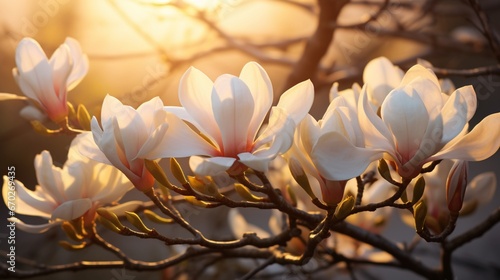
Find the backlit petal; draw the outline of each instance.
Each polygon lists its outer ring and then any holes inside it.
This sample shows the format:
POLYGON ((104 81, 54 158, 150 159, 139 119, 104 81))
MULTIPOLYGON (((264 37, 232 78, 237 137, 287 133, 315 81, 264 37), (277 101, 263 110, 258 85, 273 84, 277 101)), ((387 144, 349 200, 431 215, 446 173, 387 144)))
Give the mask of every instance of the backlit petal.
POLYGON ((236 77, 226 74, 218 77, 214 84, 214 90, 212 93, 212 103, 214 116, 219 128, 222 142, 219 142, 222 151, 225 156, 234 157, 240 152, 248 151, 253 140, 256 131, 248 131, 249 127, 254 111, 255 106, 254 101, 249 89, 243 81, 236 77))
POLYGON ((58 206, 53 212, 51 218, 53 220, 59 219, 69 221, 80 217, 92 207, 92 203, 90 199, 84 198, 85 199, 80 199, 67 201, 58 206))
POLYGON ((189 165, 191 169, 194 173, 198 175, 211 176, 220 174, 224 172, 232 166, 236 159, 234 158, 223 157, 203 158, 205 157, 192 156, 189 161, 189 165))
POLYGON ((248 87, 255 103, 254 113, 248 129, 250 139, 254 140, 261 125, 273 102, 273 90, 271 82, 265 70, 256 62, 248 62, 243 68, 239 77, 248 87), (253 136, 251 132, 254 132, 253 136))
POLYGON ((359 175, 365 170, 370 163, 382 157, 383 151, 379 150, 362 148, 356 147, 351 143, 342 135, 336 132, 329 132, 329 133, 322 135, 319 139, 311 153, 313 161, 322 176, 327 179, 337 181, 350 179, 359 175))
POLYGON ((314 86, 310 80, 306 80, 294 86, 281 95, 277 107, 283 108, 290 116, 292 118, 296 125, 306 116, 310 109, 312 105, 314 98, 314 86))
POLYGON ((500 113, 496 113, 488 116, 475 126, 474 129, 464 136, 459 138, 450 145, 446 145, 442 150, 434 155, 430 160, 445 159, 459 159, 469 161, 478 161, 486 159, 498 151, 500 144, 500 130, 498 126, 500 122, 500 113))

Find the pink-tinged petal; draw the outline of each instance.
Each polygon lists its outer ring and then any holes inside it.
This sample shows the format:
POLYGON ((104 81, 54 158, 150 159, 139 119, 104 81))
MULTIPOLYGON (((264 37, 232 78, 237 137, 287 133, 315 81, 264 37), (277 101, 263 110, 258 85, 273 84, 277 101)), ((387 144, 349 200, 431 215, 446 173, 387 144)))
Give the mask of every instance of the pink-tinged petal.
MULTIPOLYGON (((274 131, 280 131, 268 142, 262 142, 263 145, 254 147, 257 148, 251 153, 242 153, 238 154, 238 157, 242 163, 255 170, 263 172, 267 171, 269 166, 269 162, 275 158, 280 154, 285 153, 292 146, 295 123, 292 119, 287 117, 283 118, 277 117, 275 111, 282 111, 277 108, 274 109, 270 118, 270 123, 266 130, 263 134, 267 133, 267 129, 274 131)), ((282 116, 286 114, 283 111, 282 116)))
POLYGON ((254 140, 260 127, 273 102, 273 90, 271 82, 265 70, 256 62, 248 62, 243 68, 239 77, 248 87, 253 98, 255 106, 253 116, 248 129, 249 133, 248 135, 251 140, 254 140))
POLYGON ((25 232, 37 234, 46 232, 49 229, 59 225, 62 222, 50 222, 45 224, 35 225, 30 225, 23 222, 23 221, 16 218, 8 218, 9 223, 10 222, 14 222, 16 224, 16 228, 17 228, 25 232))
POLYGON ((371 147, 385 150, 392 154, 395 154, 395 146, 393 138, 391 133, 386 125, 378 115, 373 111, 372 106, 368 99, 365 86, 362 90, 361 95, 361 99, 358 105, 359 123, 365 137, 365 143, 367 147, 371 147))
POLYGON ((219 157, 207 158, 195 156, 192 156, 189 161, 189 165, 194 174, 205 176, 211 176, 218 175, 224 172, 231 167, 236 160, 235 158, 219 157))
POLYGON ((26 97, 14 94, 6 93, 0 93, 0 101, 13 100, 27 100, 27 98, 26 97))
POLYGON ((497 182, 495 172, 486 172, 480 174, 473 178, 471 182, 468 184, 467 189, 465 195, 464 203, 476 201, 479 205, 484 205, 489 202, 494 196, 497 182))
POLYGON ((430 120, 425 106, 419 96, 412 87, 406 87, 393 90, 387 97, 381 107, 381 117, 391 132, 395 140, 398 153, 401 157, 397 159, 403 164, 409 161, 416 153, 426 132, 430 120))
POLYGON ((140 153, 140 156, 147 159, 153 159, 175 157, 186 157, 194 155, 216 156, 220 154, 218 150, 192 129, 182 120, 174 114, 167 112, 168 127, 162 140, 157 144, 155 148, 146 153, 140 153))
POLYGON ((78 41, 72 38, 67 37, 64 44, 69 47, 70 53, 73 63, 72 71, 67 79, 67 83, 66 86, 68 91, 72 90, 84 77, 87 73, 89 68, 89 61, 87 55, 83 54, 82 50, 78 41))
MULTIPOLYGON (((77 140, 79 142, 77 151, 84 156, 96 161, 106 164, 112 164, 106 156, 100 149, 94 140, 93 133, 91 132, 85 132, 75 137, 73 141, 77 140)), ((99 143, 101 138, 98 138, 99 143)))
POLYGON ((226 74, 218 77, 214 84, 214 89, 212 93, 212 98, 213 114, 219 128, 222 142, 218 142, 224 156, 235 157, 239 152, 248 151, 251 147, 256 131, 249 131, 250 122, 251 122, 255 106, 253 98, 248 87, 243 81, 236 77, 226 74))
POLYGON ((28 105, 21 109, 19 113, 21 117, 31 121, 36 120, 42 122, 46 120, 47 119, 47 115, 36 107, 31 105, 28 105))
POLYGON ((3 176, 3 181, 2 194, 3 200, 7 208, 11 208, 9 203, 15 203, 15 212, 19 214, 43 217, 49 219, 51 212, 55 206, 55 202, 50 200, 46 200, 42 197, 40 197, 37 193, 27 189, 21 181, 15 180, 11 183, 9 183, 9 179, 7 176, 3 176), (10 187, 14 183, 16 201, 10 201, 8 198, 13 195, 9 195, 10 187))
POLYGON ((179 100, 181 104, 192 117, 198 125, 197 128, 208 137, 216 143, 221 143, 221 138, 218 126, 212 111, 212 94, 213 82, 202 72, 194 67, 190 67, 181 78, 179 85, 179 100))
POLYGON ((48 151, 42 151, 42 153, 37 155, 34 160, 37 180, 42 189, 58 202, 60 203, 65 200, 64 191, 64 186, 61 172, 62 170, 60 168, 53 166, 52 158, 48 151))
POLYGON ((30 38, 24 38, 18 45, 16 49, 16 67, 13 71, 14 76, 23 93, 28 97, 37 101, 46 108, 50 108, 50 105, 57 103, 58 99, 54 91, 52 77, 52 69, 46 56, 38 42, 30 38))
POLYGON ((292 87, 282 94, 276 107, 284 109, 287 113, 292 118, 296 125, 306 116, 310 109, 312 105, 314 98, 314 86, 310 80, 306 80, 292 87))
POLYGON ((58 98, 61 102, 66 102, 67 90, 66 86, 69 75, 73 66, 73 63, 70 52, 69 47, 63 44, 56 49, 56 50, 50 58, 49 63, 52 69, 52 76, 53 86, 56 94, 58 98))
POLYGON ((356 147, 351 143, 342 135, 336 132, 330 132, 320 137, 313 150, 311 156, 316 167, 322 176, 329 180, 337 181, 351 179, 361 174, 367 167, 370 163, 382 157, 383 151, 379 150, 362 148, 356 147))
POLYGON ((51 220, 59 220, 57 219, 68 221, 81 217, 86 212, 92 207, 92 202, 89 198, 79 199, 75 200, 67 201, 58 206, 52 213, 51 220))
POLYGON ((370 61, 365 67, 363 74, 363 81, 367 86, 370 101, 378 107, 380 107, 385 98, 391 90, 395 88, 400 84, 403 77, 403 73, 402 70, 395 66, 385 57, 380 57, 370 61))
POLYGON ((439 114, 436 119, 432 120, 429 124, 421 141, 417 151, 413 156, 408 162, 402 162, 403 166, 399 166, 398 172, 401 176, 409 178, 416 176, 420 173, 422 166, 427 162, 429 157, 430 157, 440 150, 443 146, 441 141, 443 134, 443 124, 442 119, 439 114))
POLYGON ((474 129, 464 136, 454 141, 452 145, 447 145, 439 152, 434 155, 429 161, 441 159, 459 159, 469 161, 478 161, 486 159, 498 151, 500 144, 500 129, 498 129, 500 121, 500 113, 496 113, 488 116, 475 126, 474 129))
POLYGON ((468 106, 465 99, 458 90, 450 96, 441 111, 441 114, 443 118, 443 134, 442 143, 445 144, 455 138, 464 128, 468 121, 468 106))
MULTIPOLYGON (((151 124, 146 125, 143 120, 143 119, 139 113, 131 107, 125 105, 115 116, 114 120, 116 124, 114 127, 115 131, 115 139, 124 152, 127 161, 130 162, 137 157, 137 155, 143 144, 147 141, 149 134, 148 127, 155 127, 151 124)), ((150 119, 147 116, 146 119, 150 119)))

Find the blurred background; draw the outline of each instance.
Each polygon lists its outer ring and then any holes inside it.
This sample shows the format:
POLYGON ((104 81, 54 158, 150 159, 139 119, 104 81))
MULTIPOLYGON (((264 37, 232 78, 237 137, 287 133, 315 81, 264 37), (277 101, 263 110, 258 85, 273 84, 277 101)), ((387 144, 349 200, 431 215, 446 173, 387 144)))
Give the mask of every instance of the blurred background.
MULTIPOLYGON (((468 1, 398 1, 256 0, 60 0, 0 0, 0 92, 22 94, 11 75, 15 64, 15 47, 23 37, 36 38, 48 56, 69 36, 77 39, 90 60, 90 68, 87 76, 67 97, 74 104, 85 104, 92 115, 99 115, 101 102, 106 94, 116 96, 124 103, 135 107, 155 96, 160 96, 166 105, 179 105, 177 94, 178 81, 189 66, 195 66, 213 79, 224 73, 237 75, 247 61, 257 61, 266 69, 273 83, 276 101, 285 90, 296 83, 311 78, 317 93, 311 113, 316 117, 321 117, 328 104, 328 92, 333 82, 339 82, 339 89, 349 88, 354 81, 362 84, 362 71, 367 62, 379 56, 385 56, 406 71, 419 58, 424 58, 438 68, 461 69, 497 65, 499 54, 491 42, 498 41, 500 5, 497 1, 478 1, 488 18, 493 39, 489 41, 481 31, 485 30, 468 1)), ((36 182, 33 166, 34 156, 44 150, 50 150, 56 164, 63 165, 71 138, 66 136, 47 137, 36 134, 28 121, 18 116, 24 105, 22 101, 2 101, 0 105, 0 174, 6 174, 8 166, 16 166, 16 179, 33 188, 36 182)), ((484 279, 500 279, 500 227, 496 226, 482 238, 458 250, 454 256, 458 277, 466 279, 479 275, 484 279)), ((17 231, 18 255, 41 262, 60 263, 86 258, 107 259, 90 251, 85 255, 61 251, 57 246, 57 233, 31 235, 17 231)), ((472 127, 485 116, 500 111, 500 76, 491 74, 470 77, 450 76, 457 87, 472 83, 478 95, 478 110, 471 123, 472 127)), ((160 272, 144 273, 115 270, 78 273, 82 280, 97 274, 100 279, 161 279, 160 272)), ((157 260, 170 254, 153 249, 157 244, 149 242, 128 243, 131 256, 146 260, 157 260)), ((494 199, 472 216, 459 220, 457 233, 474 226, 500 205, 500 194, 496 192, 494 199)), ((413 273, 383 268, 359 273, 360 279, 419 279, 413 273)), ((396 214, 383 235, 402 242, 410 242, 414 231, 403 225, 396 214)), ((491 159, 471 164, 471 178, 480 172, 494 171, 500 179, 500 157, 497 152, 491 159)), ((417 251, 427 263, 436 263, 437 246, 421 246, 417 251)), ((4 225, 0 229, 0 250, 7 250, 5 229, 4 225)), ((71 273, 35 279, 66 279, 71 273)), ((286 276, 292 279, 307 279, 299 273, 286 276)), ((3 203, 0 207, 3 221, 7 214, 3 203)), ((204 220, 195 212, 194 219, 204 220)), ((206 226, 216 228, 218 223, 206 226)))

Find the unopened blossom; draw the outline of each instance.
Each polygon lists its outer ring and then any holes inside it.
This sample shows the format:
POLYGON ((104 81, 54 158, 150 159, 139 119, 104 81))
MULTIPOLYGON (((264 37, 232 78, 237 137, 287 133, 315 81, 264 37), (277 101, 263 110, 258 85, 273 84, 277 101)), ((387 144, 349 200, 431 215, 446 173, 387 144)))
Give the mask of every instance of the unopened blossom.
POLYGON ((287 151, 291 145, 295 127, 307 113, 312 105, 314 92, 312 83, 308 80, 300 83, 283 93, 277 105, 271 108, 273 100, 273 91, 270 79, 264 69, 258 63, 250 62, 245 65, 238 77, 227 74, 219 76, 214 82, 199 70, 193 67, 189 68, 181 79, 179 89, 179 97, 182 107, 167 107, 165 108, 191 124, 200 132, 193 136, 193 130, 186 125, 170 132, 173 138, 182 139, 182 145, 177 146, 173 149, 165 151, 164 156, 190 156, 190 166, 196 174, 205 175, 212 175, 226 171, 233 174, 240 173, 248 167, 260 171, 266 171, 270 161, 278 155, 287 151), (263 122, 270 109, 269 123, 264 130, 260 131, 263 122))
MULTIPOLYGON (((432 172, 423 174, 426 184, 423 198, 427 206, 427 210, 426 224, 433 232, 440 233, 447 225, 450 215, 449 203, 454 195, 458 195, 457 200, 462 208, 454 210, 460 210, 460 215, 465 215, 473 213, 477 207, 484 206, 492 199, 496 189, 496 177, 494 172, 484 172, 479 174, 470 180, 464 180, 463 171, 467 163, 463 161, 451 160, 442 160, 435 168, 432 172)), ((413 227, 413 216, 403 216, 405 222, 413 227)), ((411 184, 407 190, 408 197, 411 201, 413 188, 411 184)))
MULTIPOLYGON (((79 140, 75 139, 68 154, 68 159, 62 168, 54 166, 51 155, 48 151, 44 151, 36 156, 34 162, 38 184, 33 192, 25 186, 21 181, 14 180, 16 196, 16 207, 15 212, 22 215, 37 216, 48 220, 46 224, 30 225, 16 218, 9 219, 16 222, 16 227, 24 231, 35 233, 41 233, 62 222, 74 220, 83 216, 85 223, 92 222, 97 208, 119 201, 123 195, 133 187, 124 175, 115 168, 89 159, 80 155, 77 150, 79 140)), ((10 189, 9 177, 5 176, 2 191, 5 205, 9 207, 8 193, 10 189)))
MULTIPOLYGON (((486 117, 471 131, 467 134, 468 122, 474 114, 476 109, 476 95, 472 86, 465 86, 456 90, 449 96, 441 92, 439 81, 432 71, 416 64, 405 75, 399 86, 390 92, 384 100, 380 109, 380 117, 374 110, 369 100, 365 85, 362 90, 358 106, 358 118, 360 126, 363 132, 365 145, 380 157, 384 157, 396 166, 398 172, 402 177, 413 178, 418 174, 425 163, 442 159, 458 159, 470 161, 476 161, 486 159, 497 151, 500 145, 500 131, 497 126, 500 121, 500 113, 493 114, 486 117)), ((337 161, 331 160, 331 169, 339 171, 332 173, 332 178, 341 178, 346 166, 365 168, 368 164, 353 141, 341 143, 337 148, 339 154, 348 155, 337 161)))
POLYGON ((91 122, 91 131, 77 136, 83 140, 80 151, 85 155, 97 161, 115 166, 125 174, 138 190, 145 191, 151 189, 155 183, 152 175, 145 167, 145 159, 159 159, 164 149, 168 146, 166 133, 169 128, 169 123, 167 119, 168 112, 163 109, 163 103, 158 96, 142 104, 136 109, 123 104, 114 97, 107 95, 104 99, 101 111, 101 125, 94 116, 91 122))
POLYGON ((306 173, 314 177, 319 185, 323 201, 329 204, 334 205, 342 200, 345 185, 345 181, 361 174, 371 162, 376 159, 377 153, 372 150, 364 148, 364 136, 359 126, 356 113, 352 107, 356 98, 354 91, 338 97, 332 101, 321 120, 317 121, 310 115, 306 116, 297 129, 293 146, 288 155, 292 164, 294 159, 298 161, 306 173), (350 158, 353 154, 348 154, 339 149, 339 145, 344 145, 347 144, 351 145, 359 155, 358 159, 364 162, 357 166, 340 166, 337 163, 332 170, 332 162, 342 163, 345 158, 350 158), (338 172, 341 176, 335 176, 338 172))
MULTIPOLYGON (((47 57, 38 42, 31 38, 25 38, 21 40, 16 49, 16 66, 13 70, 14 77, 21 90, 31 104, 21 111, 21 115, 31 120, 41 120, 46 116, 55 123, 62 123, 68 114, 67 93, 71 90, 81 81, 88 71, 88 59, 86 55, 82 53, 81 47, 75 39, 68 37, 63 44, 59 46, 49 59, 47 57)), ((0 94, 0 100, 13 99, 19 99, 19 96, 12 94, 0 94)))

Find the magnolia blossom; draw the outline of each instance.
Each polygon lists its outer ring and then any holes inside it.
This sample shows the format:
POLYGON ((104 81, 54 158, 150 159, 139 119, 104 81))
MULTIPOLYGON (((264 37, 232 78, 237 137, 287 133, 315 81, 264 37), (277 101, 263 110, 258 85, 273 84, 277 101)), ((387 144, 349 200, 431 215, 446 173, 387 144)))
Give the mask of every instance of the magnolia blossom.
MULTIPOLYGON (((27 189, 21 181, 14 180, 16 195, 16 213, 25 215, 38 216, 48 220, 47 224, 33 225, 26 224, 15 217, 8 220, 16 222, 16 227, 22 230, 33 233, 40 233, 65 221, 69 221, 84 216, 87 223, 92 221, 97 208, 117 201, 133 187, 127 179, 116 168, 102 164, 81 156, 75 147, 79 145, 79 139, 73 141, 72 145, 68 154, 68 159, 62 168, 54 166, 51 155, 48 151, 44 151, 36 156, 34 162, 38 184, 34 191, 27 189)), ((8 193, 11 189, 8 176, 4 176, 4 182, 2 191, 5 205, 8 205, 8 193)))
MULTIPOLYGON (((364 147, 364 136, 359 126, 355 107, 358 97, 358 93, 355 89, 339 96, 332 101, 321 120, 317 121, 310 115, 306 116, 296 131, 294 144, 288 154, 292 165, 294 159, 298 160, 305 172, 315 178, 321 191, 323 201, 329 204, 336 204, 342 199, 346 180, 350 179, 362 173, 371 162, 375 160, 378 153, 364 147), (344 153, 339 146, 344 143, 353 143, 357 154, 356 158, 363 162, 355 166, 351 165, 345 166, 341 166, 344 160, 349 160, 354 154, 344 153), (338 172, 342 176, 335 176, 338 172), (337 164, 331 165, 334 160, 337 164)), ((313 184, 313 192, 317 191, 313 184)))
POLYGON ((198 155, 190 158, 190 166, 196 174, 205 175, 213 175, 228 170, 229 173, 238 173, 249 167, 259 171, 267 171, 269 162, 279 154, 288 150, 291 144, 295 127, 307 113, 312 105, 314 92, 312 83, 308 80, 298 84, 284 93, 276 106, 271 108, 273 100, 273 92, 271 82, 265 70, 258 64, 253 61, 245 65, 238 77, 227 74, 221 75, 213 83, 204 73, 193 67, 189 68, 181 79, 179 89, 179 99, 183 107, 166 107, 165 109, 174 113, 184 120, 192 124, 199 132, 195 135, 190 127, 186 125, 171 131, 172 138, 181 139, 182 145, 175 146, 175 150, 165 151, 164 156, 187 156, 198 155), (269 124, 259 135, 259 130, 270 108, 269 124))
MULTIPOLYGON (((67 98, 67 92, 74 88, 83 78, 86 74, 88 70, 88 60, 87 56, 83 54, 79 44, 75 39, 67 37, 65 41, 53 54, 49 60, 40 46, 34 39, 28 38, 22 39, 18 45, 16 51, 16 66, 13 70, 14 77, 21 90, 32 104, 20 111, 22 116, 32 120, 34 119, 39 120, 46 116, 55 123, 59 123, 63 122, 68 113, 67 98)), ((20 99, 18 95, 4 93, 0 95, 0 100, 13 99, 20 99)))
POLYGON ((92 118, 91 125, 92 132, 84 133, 77 137, 83 139, 80 148, 81 153, 97 161, 115 166, 125 174, 138 190, 145 191, 151 189, 154 183, 154 179, 152 175, 145 167, 144 159, 155 159, 160 158, 162 154, 170 146, 173 150, 178 146, 170 143, 166 133, 170 125, 175 129, 175 120, 169 123, 166 118, 170 114, 163 109, 163 103, 159 97, 155 97, 139 106, 136 110, 129 106, 124 105, 114 97, 107 95, 104 99, 101 112, 101 126, 95 117, 92 118))
POLYGON ((349 167, 357 170, 366 168, 369 162, 365 158, 368 154, 371 158, 384 157, 395 165, 399 174, 403 177, 412 178, 418 174, 425 163, 441 159, 458 159, 470 161, 474 161, 486 159, 497 151, 500 145, 500 130, 496 129, 500 120, 500 113, 492 114, 480 122, 471 132, 467 133, 468 122, 474 114, 476 109, 476 96, 472 86, 467 86, 457 89, 449 96, 442 93, 438 79, 432 71, 416 64, 405 75, 399 86, 390 92, 384 100, 380 109, 380 117, 374 110, 368 98, 367 85, 363 87, 358 104, 358 120, 364 136, 364 145, 373 151, 363 155, 359 151, 359 144, 354 141, 338 141, 335 151, 329 157, 322 157, 322 163, 330 165, 332 179, 345 179, 346 174, 350 176, 349 167))
MULTIPOLYGON (((426 225, 432 230, 437 233, 441 232, 446 227, 450 215, 449 202, 453 201, 453 197, 456 195, 460 197, 460 215, 464 215, 472 213, 478 206, 484 206, 492 199, 496 189, 496 177, 494 172, 485 172, 478 175, 467 182, 462 182, 463 178, 458 171, 462 170, 466 165, 465 161, 444 160, 438 164, 432 172, 423 174, 426 184, 423 198, 426 203, 428 211, 427 212, 426 225)), ((413 226, 413 216, 403 216, 404 221, 408 224, 413 226)), ((407 191, 408 198, 412 199, 413 186, 411 184, 407 191)))

